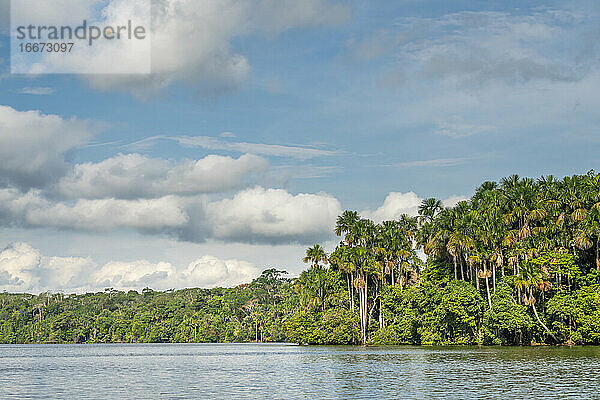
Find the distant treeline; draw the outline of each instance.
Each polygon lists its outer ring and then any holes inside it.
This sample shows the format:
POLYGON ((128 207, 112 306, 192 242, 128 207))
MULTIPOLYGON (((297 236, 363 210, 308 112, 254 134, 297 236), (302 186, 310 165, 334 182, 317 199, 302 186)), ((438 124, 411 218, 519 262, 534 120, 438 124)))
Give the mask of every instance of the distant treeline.
POLYGON ((233 288, 197 289, 157 292, 149 289, 125 292, 107 289, 103 292, 78 295, 44 293, 37 295, 0 293, 0 343, 19 343, 198 342, 281 341, 312 344, 600 344, 600 175, 592 172, 556 180, 550 176, 535 180, 513 176, 494 182, 484 182, 470 200, 446 208, 436 199, 424 199, 417 217, 402 215, 396 220, 376 224, 352 211, 345 211, 337 220, 335 232, 342 240, 330 255, 318 244, 307 249, 304 261, 310 265, 298 278, 287 278, 283 271, 269 269, 251 283, 233 288), (421 248, 427 256, 426 262, 416 255, 421 248))

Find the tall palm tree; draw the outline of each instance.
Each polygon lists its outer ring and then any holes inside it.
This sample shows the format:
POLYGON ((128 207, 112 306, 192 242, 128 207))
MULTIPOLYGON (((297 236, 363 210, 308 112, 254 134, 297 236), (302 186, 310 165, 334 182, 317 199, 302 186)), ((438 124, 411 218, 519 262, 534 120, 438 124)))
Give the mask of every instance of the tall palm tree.
POLYGON ((306 254, 302 261, 305 263, 310 263, 311 266, 314 267, 318 266, 320 263, 327 264, 328 262, 327 254, 321 245, 315 244, 314 246, 310 247, 306 250, 306 254))
POLYGON ((519 277, 519 282, 525 290, 524 291, 524 296, 523 301, 525 305, 531 306, 537 321, 554 340, 558 342, 556 337, 542 321, 539 316, 536 306, 536 299, 534 295, 537 290, 544 290, 550 286, 550 284, 547 280, 547 273, 539 268, 533 263, 529 262, 524 264, 519 277))
POLYGON ((347 234, 351 233, 354 229, 354 227, 360 219, 358 212, 354 211, 350 211, 346 210, 336 219, 335 234, 340 237, 342 234, 346 234, 345 240, 348 245, 353 245, 353 237, 350 235, 349 237, 347 234))
POLYGON ((433 221, 436 215, 443 209, 443 205, 441 201, 434 198, 427 198, 429 199, 424 199, 418 209, 420 223, 433 221))

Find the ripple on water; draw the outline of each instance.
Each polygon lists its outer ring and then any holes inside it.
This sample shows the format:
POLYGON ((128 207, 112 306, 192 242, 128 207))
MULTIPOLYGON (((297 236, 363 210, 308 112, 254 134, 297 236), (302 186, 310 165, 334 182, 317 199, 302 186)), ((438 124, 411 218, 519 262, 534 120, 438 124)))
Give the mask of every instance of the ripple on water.
POLYGON ((123 344, 119 345, 36 345, 0 346, 0 398, 12 399, 85 398, 179 398, 244 399, 269 398, 378 399, 382 398, 431 399, 497 398, 514 399, 600 398, 600 381, 597 374, 600 369, 600 349, 592 347, 559 348, 455 347, 372 347, 308 347, 288 345, 229 344, 211 345, 154 344, 150 345, 123 344))

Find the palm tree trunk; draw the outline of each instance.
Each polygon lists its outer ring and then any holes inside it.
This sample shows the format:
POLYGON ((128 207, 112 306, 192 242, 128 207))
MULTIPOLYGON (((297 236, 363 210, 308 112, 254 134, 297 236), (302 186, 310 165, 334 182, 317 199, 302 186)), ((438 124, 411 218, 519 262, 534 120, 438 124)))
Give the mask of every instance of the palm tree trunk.
POLYGON ((491 298, 489 284, 489 279, 486 274, 485 283, 486 281, 486 289, 488 301, 489 306, 490 310, 492 309, 491 298))
POLYGON ((348 274, 346 274, 347 281, 347 285, 348 291, 349 296, 351 296, 351 292, 350 279, 350 275, 348 274))
POLYGON ((534 312, 534 314, 537 320, 540 324, 555 341, 558 342, 557 338, 554 335, 548 328, 541 320, 539 317, 537 310, 535 306, 535 303, 532 303, 532 308, 534 312))
POLYGON ((364 318, 365 322, 364 331, 364 344, 368 343, 367 342, 368 322, 368 276, 365 276, 364 299, 364 318))
POLYGON ((351 271, 350 275, 352 283, 350 290, 351 300, 351 310, 353 313, 354 309, 354 283, 353 272, 351 271))
POLYGON ((457 258, 454 254, 453 258, 454 268, 454 279, 457 280, 458 280, 458 269, 457 262, 457 258))
POLYGON ((496 266, 494 263, 492 267, 493 277, 493 291, 495 295, 496 289, 496 266))
MULTIPOLYGON (((379 324, 380 328, 383 328, 384 326, 384 319, 382 305, 382 297, 380 294, 379 299, 379 324)), ((383 287, 383 282, 382 284, 382 289, 383 287)), ((378 292, 381 293, 381 292, 382 291, 378 292)))

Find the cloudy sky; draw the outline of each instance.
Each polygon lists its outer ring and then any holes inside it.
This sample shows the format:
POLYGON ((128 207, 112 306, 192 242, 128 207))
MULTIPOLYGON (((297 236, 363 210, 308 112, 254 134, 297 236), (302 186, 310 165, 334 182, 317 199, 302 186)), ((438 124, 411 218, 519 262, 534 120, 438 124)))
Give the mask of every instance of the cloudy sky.
MULTIPOLYGON (((303 267, 300 260, 306 246, 317 242, 336 243, 331 229, 338 213, 351 208, 378 221, 413 213, 423 197, 437 197, 451 204, 471 194, 479 183, 515 173, 526 176, 579 174, 598 167, 600 107, 600 7, 592 1, 503 1, 189 0, 153 0, 152 45, 152 75, 10 75, 8 0, 0 0, 0 290, 37 292, 45 290, 82 291, 107 288, 162 289, 198 286, 233 285, 251 280, 267 267, 278 267, 296 275, 303 267)), ((122 10, 126 0, 60 0, 61 7, 91 14, 107 10, 122 10)), ((54 7, 43 12, 57 23, 69 23, 67 14, 54 7)), ((42 13, 45 0, 22 0, 32 3, 30 10, 42 13)), ((79 63, 106 62, 92 58, 79 63)))

